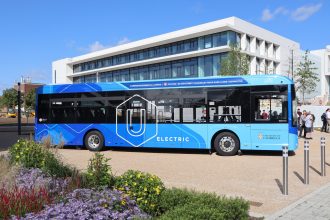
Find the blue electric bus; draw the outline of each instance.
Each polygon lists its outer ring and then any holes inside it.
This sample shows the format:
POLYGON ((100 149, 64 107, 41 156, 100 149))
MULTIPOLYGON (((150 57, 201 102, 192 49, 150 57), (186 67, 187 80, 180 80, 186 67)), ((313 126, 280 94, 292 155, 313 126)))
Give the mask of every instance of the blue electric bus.
POLYGON ((289 78, 277 75, 258 75, 254 76, 241 76, 175 79, 161 80, 120 82, 55 85, 48 85, 41 87, 37 90, 37 105, 35 127, 35 138, 37 142, 48 136, 55 145, 62 141, 66 145, 74 145, 83 146, 92 151, 98 151, 106 147, 145 147, 162 148, 215 149, 218 154, 226 156, 234 155, 240 150, 280 150, 284 144, 289 145, 289 150, 294 151, 297 147, 297 120, 295 111, 296 103, 294 84, 289 78))

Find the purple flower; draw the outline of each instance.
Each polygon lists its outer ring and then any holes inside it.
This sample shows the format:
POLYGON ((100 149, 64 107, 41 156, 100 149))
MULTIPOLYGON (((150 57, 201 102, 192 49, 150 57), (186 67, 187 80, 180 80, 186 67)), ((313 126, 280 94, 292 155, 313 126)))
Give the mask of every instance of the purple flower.
POLYGON ((114 190, 106 189, 99 191, 94 190, 90 189, 76 189, 71 193, 65 196, 64 202, 48 206, 44 210, 39 213, 30 213, 26 215, 24 219, 73 219, 77 220, 84 219, 116 219, 120 220, 122 219, 145 218, 151 218, 139 209, 135 201, 124 195, 122 192, 114 190), (124 205, 119 202, 123 200, 127 201, 124 205))

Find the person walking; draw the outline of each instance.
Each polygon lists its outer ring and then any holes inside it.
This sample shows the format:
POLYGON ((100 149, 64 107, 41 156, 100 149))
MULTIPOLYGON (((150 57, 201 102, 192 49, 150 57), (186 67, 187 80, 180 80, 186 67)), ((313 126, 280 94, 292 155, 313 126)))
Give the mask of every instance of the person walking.
POLYGON ((327 111, 326 115, 327 117, 327 132, 329 132, 330 128, 330 108, 328 108, 327 111))
POLYGON ((314 132, 314 125, 315 119, 315 115, 310 112, 309 112, 311 116, 312 120, 311 128, 311 132, 314 132))
POLYGON ((321 116, 322 125, 321 132, 327 132, 327 123, 328 125, 327 118, 327 113, 329 110, 329 108, 327 109, 326 110, 321 116))
POLYGON ((313 117, 311 113, 312 112, 308 112, 305 118, 305 133, 304 137, 307 139, 312 139, 312 131, 313 121, 313 117))
POLYGON ((306 137, 305 125, 305 121, 307 114, 307 113, 304 109, 303 112, 300 118, 299 123, 299 129, 300 127, 299 132, 299 137, 302 137, 302 133, 304 133, 304 137, 306 137))

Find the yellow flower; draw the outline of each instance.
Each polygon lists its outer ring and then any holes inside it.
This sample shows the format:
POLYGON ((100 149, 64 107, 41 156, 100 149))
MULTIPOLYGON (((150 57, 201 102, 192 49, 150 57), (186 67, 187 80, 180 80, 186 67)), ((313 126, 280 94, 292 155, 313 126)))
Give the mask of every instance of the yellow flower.
POLYGON ((121 202, 122 205, 125 205, 126 203, 125 199, 124 201, 123 199, 121 202))
POLYGON ((16 158, 20 158, 20 156, 18 155, 16 155, 16 158))
POLYGON ((133 182, 133 185, 136 186, 138 184, 135 182, 133 182))

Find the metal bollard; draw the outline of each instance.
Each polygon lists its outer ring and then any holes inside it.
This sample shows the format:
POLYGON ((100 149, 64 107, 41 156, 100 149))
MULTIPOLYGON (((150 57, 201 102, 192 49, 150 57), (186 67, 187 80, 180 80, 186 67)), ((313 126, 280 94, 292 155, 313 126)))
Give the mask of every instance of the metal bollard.
POLYGON ((325 138, 323 137, 321 137, 321 176, 326 176, 325 160, 325 138))
POLYGON ((309 184, 309 141, 306 141, 305 139, 304 144, 304 184, 309 184))
POLYGON ((283 160, 283 193, 284 195, 288 195, 288 145, 284 145, 282 146, 283 160))

